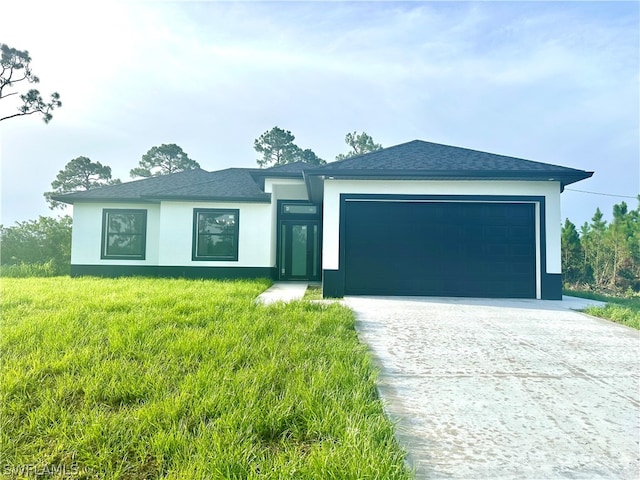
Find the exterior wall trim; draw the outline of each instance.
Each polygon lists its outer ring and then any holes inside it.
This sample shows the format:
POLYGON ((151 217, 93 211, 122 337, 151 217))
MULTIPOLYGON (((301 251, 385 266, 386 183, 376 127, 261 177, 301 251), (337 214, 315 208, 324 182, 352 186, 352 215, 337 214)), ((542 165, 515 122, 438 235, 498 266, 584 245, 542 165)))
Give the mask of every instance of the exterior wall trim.
POLYGON ((274 267, 212 267, 133 265, 85 265, 71 264, 71 277, 86 276, 113 277, 143 276, 156 277, 190 278, 211 279, 269 278, 275 280, 277 272, 274 267))

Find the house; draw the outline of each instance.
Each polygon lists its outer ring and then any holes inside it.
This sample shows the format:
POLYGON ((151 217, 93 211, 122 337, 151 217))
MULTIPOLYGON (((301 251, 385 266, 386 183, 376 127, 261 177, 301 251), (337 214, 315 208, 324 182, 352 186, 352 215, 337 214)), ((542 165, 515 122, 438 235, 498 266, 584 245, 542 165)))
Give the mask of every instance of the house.
POLYGON ((417 140, 318 167, 298 162, 265 169, 235 168, 211 172, 198 169, 53 197, 74 206, 71 264, 71 275, 146 275, 215 278, 268 277, 278 280, 322 281, 324 296, 363 295, 419 295, 561 299, 562 287, 560 240, 560 195, 566 185, 591 177, 591 172, 417 140))

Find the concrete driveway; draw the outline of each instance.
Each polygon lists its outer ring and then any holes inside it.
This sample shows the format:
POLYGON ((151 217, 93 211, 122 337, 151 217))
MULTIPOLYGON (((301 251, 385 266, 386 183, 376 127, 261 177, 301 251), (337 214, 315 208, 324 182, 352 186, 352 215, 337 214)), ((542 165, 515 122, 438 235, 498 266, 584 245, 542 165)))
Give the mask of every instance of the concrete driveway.
POLYGON ((347 297, 344 302, 356 312, 359 337, 369 345, 380 366, 379 389, 389 414, 398 425, 398 438, 409 453, 409 461, 420 478, 494 479, 507 478, 640 479, 640 392, 639 359, 640 335, 638 331, 571 310, 584 306, 578 298, 559 301, 432 298, 347 297))

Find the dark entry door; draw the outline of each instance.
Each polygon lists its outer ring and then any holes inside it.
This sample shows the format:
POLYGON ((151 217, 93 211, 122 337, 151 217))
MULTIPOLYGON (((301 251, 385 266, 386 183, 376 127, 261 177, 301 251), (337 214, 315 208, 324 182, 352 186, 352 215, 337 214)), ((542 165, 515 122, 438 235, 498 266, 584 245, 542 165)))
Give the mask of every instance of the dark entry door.
POLYGON ((319 231, 319 222, 312 220, 282 220, 280 224, 279 274, 280 280, 319 280, 320 276, 319 231))

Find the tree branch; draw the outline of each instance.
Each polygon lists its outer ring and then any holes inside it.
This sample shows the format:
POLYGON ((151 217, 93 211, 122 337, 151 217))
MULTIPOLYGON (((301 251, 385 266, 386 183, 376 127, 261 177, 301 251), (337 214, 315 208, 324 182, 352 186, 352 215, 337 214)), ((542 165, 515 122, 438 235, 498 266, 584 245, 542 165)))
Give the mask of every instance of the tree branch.
POLYGON ((20 116, 30 115, 39 111, 37 110, 32 110, 34 111, 26 112, 22 113, 22 112, 0 118, 0 122, 1 121, 9 119, 20 116))
POLYGON ((34 113, 41 113, 43 116, 43 122, 48 123, 52 118, 51 111, 62 105, 61 101, 59 99, 59 95, 55 91, 51 96, 51 100, 49 103, 45 103, 37 90, 30 90, 26 95, 22 95, 23 105, 19 109, 19 113, 0 118, 1 121, 19 116, 30 115, 34 113))
MULTIPOLYGON (((31 59, 27 51, 22 51, 12 48, 5 44, 0 43, 1 60, 0 87, 0 100, 5 99, 20 92, 3 93, 6 86, 12 88, 15 83, 25 81, 29 83, 39 83, 39 78, 33 74, 30 65, 31 59), (14 75, 23 70, 22 76, 14 79, 14 75)), ((34 113, 39 113, 43 115, 43 119, 47 124, 52 118, 52 111, 56 108, 61 106, 60 97, 56 91, 51 95, 51 99, 47 102, 44 101, 39 91, 35 89, 31 89, 27 93, 20 96, 23 103, 18 109, 18 113, 1 117, 0 121, 6 120, 20 116, 30 115, 34 113)))
POLYGON ((0 87, 0 99, 2 99, 8 97, 12 95, 15 95, 19 93, 17 92, 12 92, 7 94, 3 96, 2 94, 1 96, 1 90, 2 90, 0 87))

